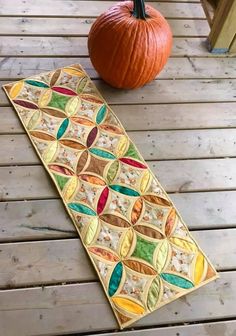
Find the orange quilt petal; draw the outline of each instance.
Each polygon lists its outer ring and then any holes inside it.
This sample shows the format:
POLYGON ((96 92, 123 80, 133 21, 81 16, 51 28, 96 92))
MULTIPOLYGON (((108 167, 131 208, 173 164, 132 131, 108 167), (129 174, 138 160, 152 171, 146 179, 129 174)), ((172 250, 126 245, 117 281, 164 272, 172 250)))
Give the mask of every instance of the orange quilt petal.
POLYGON ((135 260, 128 259, 130 260, 124 260, 123 263, 124 265, 133 270, 139 273, 141 273, 147 275, 155 275, 157 274, 156 270, 149 266, 139 261, 135 260))
POLYGON ((89 174, 80 174, 79 177, 81 180, 88 182, 92 184, 103 186, 107 185, 106 184, 104 180, 96 176, 89 174))
POLYGON ((139 224, 141 225, 135 225, 134 228, 137 231, 146 236, 156 239, 164 239, 165 237, 162 232, 158 231, 158 230, 145 225, 139 224))
POLYGON ((100 219, 107 223, 108 223, 112 225, 125 228, 130 227, 130 223, 122 218, 118 216, 110 214, 102 214, 104 215, 100 216, 100 219))
POLYGON ((75 149, 80 150, 84 150, 86 147, 82 144, 76 141, 71 140, 67 139, 60 139, 60 143, 65 146, 75 149))
POLYGON ((103 102, 103 100, 99 97, 95 95, 85 94, 81 94, 80 97, 81 99, 94 103, 98 104, 102 104, 103 102))
POLYGON ((161 197, 153 195, 143 195, 143 198, 147 201, 154 204, 164 206, 169 206, 171 205, 170 201, 161 197))
POLYGON ((50 134, 39 131, 30 131, 30 134, 35 137, 39 139, 45 140, 48 141, 54 141, 56 140, 54 136, 50 135, 50 134))
POLYGON ((86 149, 83 153, 82 151, 81 157, 80 155, 77 165, 76 172, 78 176, 84 168, 88 160, 88 152, 86 149))
POLYGON ((167 218, 165 226, 165 232, 166 236, 170 236, 172 231, 173 231, 173 228, 175 224, 176 216, 176 210, 173 208, 172 208, 167 218))
POLYGON ((65 118, 67 117, 65 113, 61 111, 55 109, 49 108, 41 108, 41 112, 42 111, 47 114, 54 117, 61 118, 65 118))
POLYGON ((85 118, 77 117, 71 117, 70 119, 74 122, 82 125, 89 126, 94 126, 94 122, 89 120, 85 118))
POLYGON ((110 251, 107 250, 103 248, 97 247, 89 247, 88 250, 92 253, 106 260, 113 262, 117 262, 119 261, 119 257, 110 251))
POLYGON ((140 198, 136 200, 132 209, 131 216, 131 223, 134 224, 137 222, 141 215, 143 207, 143 202, 142 198, 140 198))

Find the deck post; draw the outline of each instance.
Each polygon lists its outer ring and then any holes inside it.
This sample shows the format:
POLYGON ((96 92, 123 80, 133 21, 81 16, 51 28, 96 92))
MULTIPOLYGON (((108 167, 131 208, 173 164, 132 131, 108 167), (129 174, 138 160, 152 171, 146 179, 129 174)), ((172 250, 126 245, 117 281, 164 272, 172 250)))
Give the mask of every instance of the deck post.
POLYGON ((236 35, 236 0, 220 0, 217 6, 212 24, 211 31, 208 38, 209 42, 209 46, 211 53, 218 54, 224 54, 230 51, 230 47, 236 35))

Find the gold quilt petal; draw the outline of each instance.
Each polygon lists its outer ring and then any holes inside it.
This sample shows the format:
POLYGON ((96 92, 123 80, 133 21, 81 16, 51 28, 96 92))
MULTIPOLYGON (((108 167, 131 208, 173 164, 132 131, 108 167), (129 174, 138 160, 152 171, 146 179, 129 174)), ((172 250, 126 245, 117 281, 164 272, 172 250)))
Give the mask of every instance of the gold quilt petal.
POLYGON ((52 143, 51 142, 48 147, 43 154, 43 156, 42 156, 45 162, 48 163, 52 162, 53 159, 57 151, 58 146, 58 142, 56 141, 52 143))
POLYGON ((120 297, 116 296, 117 297, 113 297, 112 300, 118 308, 120 308, 125 311, 138 315, 140 315, 144 313, 145 312, 145 308, 139 304, 132 300, 124 297, 120 297))
POLYGON ((9 94, 11 99, 15 99, 18 95, 22 89, 24 85, 24 82, 22 81, 18 81, 20 82, 16 82, 11 88, 9 94))
POLYGON ((84 241, 86 245, 90 245, 94 239, 97 232, 99 226, 99 222, 98 218, 92 218, 89 226, 85 235, 84 240, 84 241))
POLYGON ((81 104, 81 101, 79 97, 75 97, 71 99, 70 99, 66 105, 66 109, 65 107, 66 112, 69 117, 73 116, 78 110, 81 104))
POLYGON ((63 190, 63 195, 65 199, 67 202, 70 201, 70 200, 75 192, 78 185, 78 180, 77 176, 72 176, 74 177, 71 177, 65 186, 63 190))
POLYGON ((121 258, 125 258, 128 254, 130 251, 133 241, 134 237, 134 233, 132 229, 127 229, 129 230, 125 231, 121 245, 120 250, 120 254, 121 258))

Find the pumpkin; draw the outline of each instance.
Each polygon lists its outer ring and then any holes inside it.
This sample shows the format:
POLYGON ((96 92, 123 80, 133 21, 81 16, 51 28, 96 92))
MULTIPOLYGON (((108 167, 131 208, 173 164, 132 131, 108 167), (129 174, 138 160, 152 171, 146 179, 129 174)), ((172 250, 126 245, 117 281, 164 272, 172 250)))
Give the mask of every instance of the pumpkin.
POLYGON ((102 79, 114 87, 128 89, 140 87, 154 79, 164 66, 170 54, 172 43, 172 34, 169 25, 162 15, 155 9, 149 5, 145 5, 143 0, 135 0, 120 2, 113 6, 98 17, 92 26, 88 38, 88 48, 91 61, 94 67, 102 79))

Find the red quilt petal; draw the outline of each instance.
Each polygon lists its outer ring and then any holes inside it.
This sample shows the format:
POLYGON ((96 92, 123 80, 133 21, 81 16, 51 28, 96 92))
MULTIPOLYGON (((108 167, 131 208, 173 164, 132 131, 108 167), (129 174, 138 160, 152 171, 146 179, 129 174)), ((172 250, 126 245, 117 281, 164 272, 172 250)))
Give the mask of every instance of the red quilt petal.
POLYGON ((54 87, 56 86, 52 87, 52 90, 56 92, 71 96, 77 96, 77 93, 72 90, 68 89, 69 88, 59 87, 54 87))
POLYGON ((135 160, 128 158, 120 158, 120 161, 124 163, 137 168, 146 169, 147 167, 147 166, 135 160))
POLYGON ((97 209, 97 213, 100 214, 104 209, 108 198, 109 192, 109 188, 107 187, 105 187, 100 196, 99 201, 98 199, 97 209))
POLYGON ((16 99, 18 100, 13 100, 14 103, 23 107, 30 109, 38 109, 38 106, 35 104, 31 102, 23 100, 20 100, 16 99))
POLYGON ((96 138, 98 132, 98 128, 96 127, 94 127, 90 132, 87 138, 87 147, 90 147, 93 143, 96 138))

